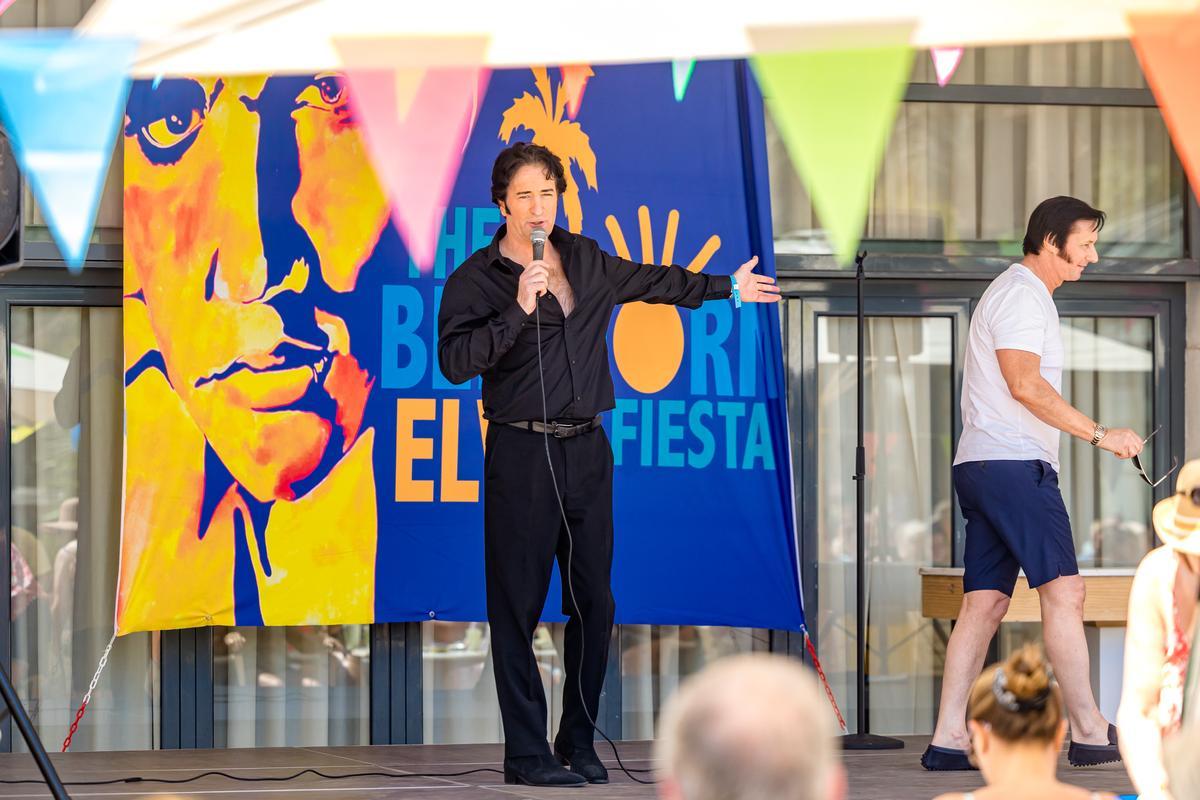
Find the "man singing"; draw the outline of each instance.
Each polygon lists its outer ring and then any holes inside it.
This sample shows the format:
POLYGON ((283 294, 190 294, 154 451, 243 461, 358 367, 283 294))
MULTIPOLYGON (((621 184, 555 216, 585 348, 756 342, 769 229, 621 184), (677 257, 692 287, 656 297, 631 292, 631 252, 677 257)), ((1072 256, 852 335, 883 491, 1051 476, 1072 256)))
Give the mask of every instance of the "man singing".
POLYGON ((1088 265, 1097 262, 1096 243, 1106 215, 1075 198, 1060 196, 1043 201, 1031 214, 1023 244, 1024 258, 995 279, 984 293, 971 319, 961 399, 963 427, 952 476, 966 526, 962 607, 947 648, 939 715, 931 744, 921 759, 929 770, 971 769, 966 753, 969 743, 964 717, 969 690, 981 670, 988 644, 1007 610, 1020 568, 1039 595, 1045 644, 1065 700, 1072 732, 1068 760, 1077 767, 1119 760, 1115 729, 1102 716, 1091 693, 1089 658, 1082 617, 1085 586, 1078 569, 1070 522, 1058 485, 1060 431, 1126 459, 1141 452, 1143 441, 1131 429, 1107 429, 1067 403, 1060 394, 1065 353, 1052 293, 1065 282, 1079 280, 1088 265))
POLYGON ((548 148, 519 142, 499 153, 492 172, 492 197, 505 219, 490 245, 469 257, 446 281, 439 316, 438 360, 445 377, 458 384, 481 374, 484 415, 489 422, 485 446, 484 507, 485 573, 494 670, 505 736, 504 781, 532 785, 576 785, 607 782, 607 774, 593 747, 593 726, 603 682, 614 611, 610 582, 613 542, 612 451, 598 414, 615 406, 606 335, 615 304, 638 301, 696 307, 706 300, 734 298, 734 302, 777 302, 779 290, 773 279, 752 273, 758 258, 751 258, 731 276, 695 274, 680 267, 636 264, 605 253, 594 240, 554 227, 559 197, 567 189, 563 164, 548 148), (547 595, 554 557, 564 578, 565 664, 564 708, 552 756, 547 740, 545 698, 531 640, 547 595), (548 233, 542 259, 534 259, 533 231, 548 233))

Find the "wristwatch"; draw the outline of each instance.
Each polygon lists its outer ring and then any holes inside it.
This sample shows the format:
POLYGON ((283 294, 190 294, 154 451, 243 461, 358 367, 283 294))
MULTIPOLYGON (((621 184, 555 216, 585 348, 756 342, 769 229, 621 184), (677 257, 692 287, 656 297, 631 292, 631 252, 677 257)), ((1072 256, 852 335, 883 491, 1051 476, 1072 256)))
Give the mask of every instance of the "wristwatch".
POLYGON ((1107 427, 1099 423, 1096 423, 1093 436, 1090 442, 1091 446, 1097 446, 1105 437, 1108 431, 1107 427))

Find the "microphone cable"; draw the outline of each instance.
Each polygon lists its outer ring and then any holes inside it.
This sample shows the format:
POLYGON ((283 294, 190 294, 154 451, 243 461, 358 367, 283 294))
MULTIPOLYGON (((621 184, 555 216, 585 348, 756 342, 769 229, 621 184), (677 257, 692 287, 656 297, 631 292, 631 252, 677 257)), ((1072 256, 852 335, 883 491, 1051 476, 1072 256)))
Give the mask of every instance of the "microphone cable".
MULTIPOLYGON (((560 514, 568 539, 567 569, 564 577, 575 613, 581 628, 579 669, 576 677, 580 702, 589 724, 610 746, 619 768, 630 780, 643 785, 655 785, 656 781, 639 778, 637 774, 652 773, 653 769, 628 768, 622 761, 616 743, 598 726, 589 709, 582 689, 586 636, 582 613, 575 594, 572 577, 574 541, 558 484, 549 447, 547 403, 542 356, 542 343, 540 323, 540 296, 535 304, 535 323, 537 339, 539 382, 543 411, 543 434, 545 453, 560 514)), ((64 786, 100 786, 131 783, 150 783, 181 784, 188 783, 210 776, 217 776, 240 782, 288 782, 309 773, 330 781, 366 777, 411 778, 444 778, 459 777, 482 772, 501 772, 493 768, 481 768, 452 773, 425 773, 409 772, 399 773, 367 772, 333 775, 310 768, 287 776, 271 777, 244 777, 221 771, 210 771, 180 779, 153 778, 137 776, 93 781, 64 781, 64 786)), ((0 785, 15 784, 44 784, 41 779, 26 779, 22 780, 0 779, 0 785)))
POLYGON ((540 324, 540 296, 535 302, 535 323, 537 334, 538 367, 543 413, 543 435, 546 457, 562 521, 568 537, 568 552, 566 574, 563 578, 566 583, 576 617, 581 627, 579 667, 577 677, 577 688, 584 713, 593 730, 597 733, 610 745, 619 768, 628 777, 639 784, 654 785, 657 781, 640 779, 633 773, 650 773, 653 769, 632 769, 625 766, 621 759, 615 742, 600 728, 590 712, 582 689, 583 671, 586 637, 586 628, 583 624, 583 617, 575 594, 571 575, 572 571, 574 542, 572 533, 562 500, 561 492, 558 486, 549 446, 547 410, 547 401, 542 358, 542 344, 540 324))
MULTIPOLYGON (((447 773, 392 772, 369 771, 341 774, 330 774, 314 768, 308 768, 288 775, 254 777, 237 775, 218 770, 213 770, 183 778, 176 778, 133 776, 100 780, 79 780, 62 782, 64 786, 103 786, 138 783, 186 784, 211 776, 223 777, 236 782, 249 783, 275 783, 288 782, 309 774, 314 775, 326 780, 342 780, 369 777, 380 777, 397 779, 418 778, 454 778, 480 773, 503 773, 497 768, 479 768, 447 773)), ((0 785, 35 784, 45 786, 45 780, 39 779, 0 779, 0 785)))

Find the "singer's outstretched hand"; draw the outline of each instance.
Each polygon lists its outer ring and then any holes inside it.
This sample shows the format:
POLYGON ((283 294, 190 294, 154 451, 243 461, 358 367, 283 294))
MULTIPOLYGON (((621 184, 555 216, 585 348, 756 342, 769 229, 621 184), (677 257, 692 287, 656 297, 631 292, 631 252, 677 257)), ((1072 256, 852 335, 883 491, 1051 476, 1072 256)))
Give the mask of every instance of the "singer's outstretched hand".
POLYGON ((536 306, 537 298, 548 291, 548 281, 549 271, 548 264, 544 261, 531 261, 524 269, 519 278, 517 294, 517 302, 527 314, 532 314, 536 306))
POLYGON ((755 256, 738 268, 733 275, 739 289, 741 300, 745 302, 757 302, 774 303, 780 300, 780 290, 772 277, 756 274, 753 271, 759 259, 755 256))

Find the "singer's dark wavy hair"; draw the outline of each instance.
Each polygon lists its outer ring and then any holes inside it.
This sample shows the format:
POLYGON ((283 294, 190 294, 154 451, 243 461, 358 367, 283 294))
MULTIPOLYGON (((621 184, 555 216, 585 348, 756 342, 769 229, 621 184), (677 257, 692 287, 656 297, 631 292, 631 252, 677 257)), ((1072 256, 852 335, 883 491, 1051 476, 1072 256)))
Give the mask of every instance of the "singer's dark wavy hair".
POLYGON ((1083 201, 1069 196, 1056 196, 1043 201, 1032 212, 1023 242, 1023 254, 1040 254, 1044 242, 1048 239, 1051 244, 1058 248, 1065 246, 1067 240, 1076 222, 1091 223, 1093 230, 1098 233, 1103 227, 1106 219, 1105 212, 1095 209, 1083 201))
POLYGON ((557 192, 561 196, 566 190, 567 186, 565 172, 562 162, 557 155, 544 146, 522 142, 518 142, 501 151, 497 157, 493 166, 491 192, 492 201, 498 206, 505 200, 509 184, 513 176, 518 170, 527 165, 539 165, 545 170, 545 177, 554 179, 557 192))

